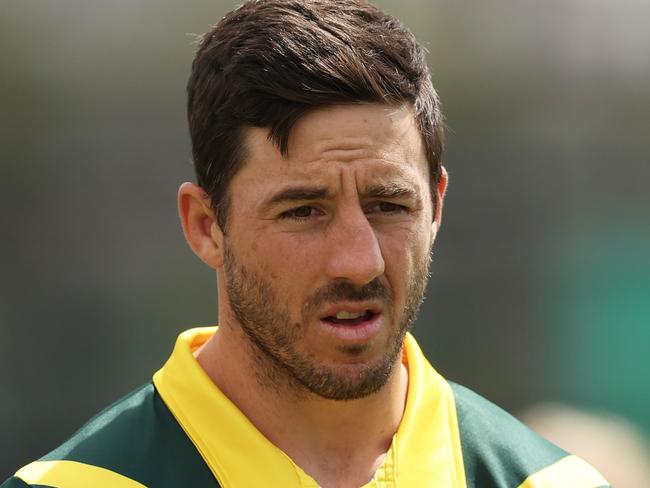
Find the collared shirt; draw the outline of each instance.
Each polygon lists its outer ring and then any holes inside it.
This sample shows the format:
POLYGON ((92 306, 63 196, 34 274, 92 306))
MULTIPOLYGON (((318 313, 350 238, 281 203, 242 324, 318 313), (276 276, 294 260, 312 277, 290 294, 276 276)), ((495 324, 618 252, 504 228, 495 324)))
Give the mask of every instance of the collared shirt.
MULTIPOLYGON (((153 381, 102 412, 63 445, 40 460, 21 469, 0 488, 46 486, 66 488, 220 487, 318 487, 316 481, 262 434, 209 378, 192 354, 214 334, 216 328, 199 328, 181 333, 169 361, 154 376, 153 381)), ((405 339, 404 358, 409 374, 408 392, 404 415, 382 464, 366 487, 515 488, 592 488, 609 486, 600 474, 586 463, 542 439, 502 410, 465 388, 448 382, 431 367, 410 333, 405 339)))

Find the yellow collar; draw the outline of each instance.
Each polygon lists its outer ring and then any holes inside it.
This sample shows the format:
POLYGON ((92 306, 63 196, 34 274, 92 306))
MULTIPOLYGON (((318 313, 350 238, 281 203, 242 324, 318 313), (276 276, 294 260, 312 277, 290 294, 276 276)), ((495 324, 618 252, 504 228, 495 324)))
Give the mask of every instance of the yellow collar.
MULTIPOLYGON (((317 487, 317 483, 298 466, 282 451, 265 438, 243 414, 212 382, 191 353, 211 337, 217 328, 212 327, 187 330, 179 336, 172 354, 166 364, 153 377, 156 388, 178 422, 192 441, 223 488, 252 486, 317 487)), ((453 394, 448 384, 428 363, 413 337, 409 334, 404 342, 409 373, 408 397, 403 418, 384 461, 372 481, 363 487, 384 487, 403 486, 415 488, 436 486, 442 488, 465 488, 466 484, 453 394)))

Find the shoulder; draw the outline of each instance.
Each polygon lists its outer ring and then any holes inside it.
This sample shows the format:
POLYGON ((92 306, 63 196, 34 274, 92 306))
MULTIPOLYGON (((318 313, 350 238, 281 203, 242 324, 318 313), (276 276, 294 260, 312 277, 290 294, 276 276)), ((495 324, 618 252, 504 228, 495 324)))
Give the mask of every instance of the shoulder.
POLYGON ((181 486, 184 480, 194 480, 197 486, 215 486, 215 480, 196 449, 172 415, 156 391, 153 385, 149 383, 131 393, 99 413, 63 444, 39 460, 22 468, 1 488, 12 488, 43 485, 65 488, 69 486, 109 486, 117 488, 136 488, 145 486, 181 486))
POLYGON ((540 436, 502 409, 469 389, 449 381, 456 404, 459 431, 468 488, 510 488, 519 487, 523 488, 580 486, 586 488, 598 488, 609 486, 599 473, 587 463, 563 450, 540 436))
MULTIPOLYGON (((2 484, 1 483, 0 488, 29 488, 31 486, 27 485, 23 480, 14 476, 8 479, 2 484)), ((34 487, 36 485, 30 485, 34 487)))

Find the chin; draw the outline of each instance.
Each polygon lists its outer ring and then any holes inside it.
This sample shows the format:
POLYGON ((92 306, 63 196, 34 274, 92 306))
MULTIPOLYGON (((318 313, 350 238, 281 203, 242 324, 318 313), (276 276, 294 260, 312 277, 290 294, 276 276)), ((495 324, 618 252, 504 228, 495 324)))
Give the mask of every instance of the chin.
POLYGON ((319 365, 308 371, 302 371, 303 375, 297 378, 302 385, 312 393, 327 399, 348 401, 363 398, 371 395, 382 389, 390 378, 395 368, 396 361, 384 353, 380 358, 363 358, 363 352, 355 352, 352 356, 348 355, 348 361, 337 361, 332 363, 319 365))

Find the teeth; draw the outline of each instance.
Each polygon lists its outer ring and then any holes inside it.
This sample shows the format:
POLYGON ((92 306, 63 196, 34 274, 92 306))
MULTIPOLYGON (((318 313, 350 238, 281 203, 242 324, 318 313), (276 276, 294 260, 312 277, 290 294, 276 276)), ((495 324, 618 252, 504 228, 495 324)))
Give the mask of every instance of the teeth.
POLYGON ((355 319, 361 317, 365 315, 365 312, 353 312, 341 311, 336 314, 336 319, 355 319))

